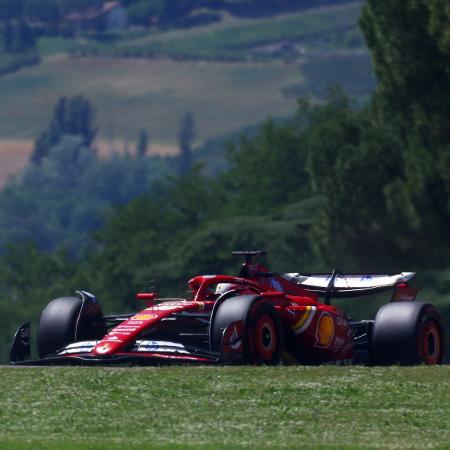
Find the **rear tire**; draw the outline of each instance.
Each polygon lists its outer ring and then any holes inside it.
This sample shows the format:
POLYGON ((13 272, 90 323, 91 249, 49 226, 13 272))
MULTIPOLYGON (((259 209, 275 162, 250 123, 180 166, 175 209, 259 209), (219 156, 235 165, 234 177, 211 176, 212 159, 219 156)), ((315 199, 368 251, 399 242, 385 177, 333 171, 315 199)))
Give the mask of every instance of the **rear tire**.
POLYGON ((40 357, 43 358, 55 353, 59 350, 71 343, 78 341, 99 339, 105 334, 106 330, 105 324, 102 316, 102 312, 99 304, 86 300, 84 306, 81 299, 76 297, 65 297, 52 300, 41 313, 38 329, 37 336, 38 349, 40 357))
POLYGON ((381 307, 375 318, 372 336, 372 363, 376 365, 388 365, 392 364, 411 365, 422 364, 433 365, 443 363, 445 355, 445 340, 444 327, 440 316, 434 305, 417 302, 405 303, 390 303, 381 307))

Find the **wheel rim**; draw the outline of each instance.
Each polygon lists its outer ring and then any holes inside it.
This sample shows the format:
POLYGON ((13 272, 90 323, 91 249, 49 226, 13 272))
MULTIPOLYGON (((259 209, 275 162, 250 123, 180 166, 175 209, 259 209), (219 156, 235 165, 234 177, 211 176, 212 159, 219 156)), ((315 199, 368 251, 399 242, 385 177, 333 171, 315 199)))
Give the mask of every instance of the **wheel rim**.
POLYGON ((263 363, 268 363, 272 362, 277 350, 277 333, 275 323, 271 315, 267 313, 263 313, 258 319, 255 328, 255 352, 257 356, 263 363))
POLYGON ((430 365, 438 364, 440 362, 441 348, 441 339, 440 332, 439 328, 434 320, 428 320, 424 325, 419 336, 419 347, 421 355, 421 359, 425 364, 430 365))

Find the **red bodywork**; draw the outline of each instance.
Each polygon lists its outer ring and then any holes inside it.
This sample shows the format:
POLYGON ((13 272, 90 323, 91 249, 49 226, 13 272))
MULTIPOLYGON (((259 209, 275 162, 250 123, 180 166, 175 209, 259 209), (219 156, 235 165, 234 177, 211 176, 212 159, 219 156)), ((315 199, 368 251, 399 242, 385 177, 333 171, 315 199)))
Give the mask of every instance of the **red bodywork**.
POLYGON ((410 287, 407 282, 415 275, 412 271, 398 274, 345 274, 336 270, 331 273, 313 274, 287 273, 281 276, 254 262, 254 258, 265 253, 260 251, 233 252, 246 258, 238 276, 205 275, 192 278, 188 283, 190 294, 187 298, 158 298, 155 293, 140 293, 135 297, 145 303, 146 308, 139 313, 104 316, 95 296, 85 291, 77 291, 80 297, 63 297, 52 300, 42 312, 38 332, 38 348, 41 359, 31 361, 30 356, 30 322, 24 323, 16 332, 10 354, 11 364, 39 365, 56 364, 168 364, 173 363, 272 364, 287 363, 310 364, 361 364, 421 363, 431 364, 442 363, 444 356, 444 330, 438 313, 432 305, 414 301, 418 290, 410 287), (374 320, 355 321, 347 318, 341 309, 330 305, 330 299, 363 296, 382 292, 394 289, 390 304, 380 308, 374 320))
MULTIPOLYGON (((91 355, 102 358, 130 354, 129 347, 145 330, 161 327, 162 319, 166 319, 175 313, 197 313, 210 314, 213 310, 217 296, 210 288, 222 283, 226 283, 234 286, 240 295, 258 295, 273 305, 282 322, 284 334, 288 343, 287 348, 292 350, 285 355, 287 359, 310 363, 334 362, 334 363, 351 361, 353 357, 353 343, 352 332, 343 312, 339 308, 321 303, 315 294, 279 276, 270 274, 268 270, 259 264, 244 263, 245 278, 220 275, 197 276, 188 282, 193 295, 189 300, 179 299, 159 302, 154 294, 141 293, 136 296, 148 304, 146 309, 124 321, 109 331, 95 346, 91 355), (299 354, 295 349, 301 349, 299 354)), ((239 353, 242 349, 233 343, 244 328, 244 323, 232 323, 224 333, 222 356, 235 352, 239 353)), ((164 355, 159 352, 140 353, 141 356, 168 358, 179 360, 194 360, 200 362, 209 362, 210 358, 198 356, 174 354, 164 355)))

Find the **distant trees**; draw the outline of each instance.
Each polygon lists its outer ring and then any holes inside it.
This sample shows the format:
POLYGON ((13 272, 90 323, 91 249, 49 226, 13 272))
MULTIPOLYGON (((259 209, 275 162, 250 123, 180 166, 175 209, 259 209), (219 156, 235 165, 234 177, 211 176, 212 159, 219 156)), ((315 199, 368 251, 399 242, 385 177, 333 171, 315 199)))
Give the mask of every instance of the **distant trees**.
POLYGON ((116 155, 106 159, 100 159, 92 147, 92 142, 97 131, 94 124, 94 111, 88 100, 80 96, 67 98, 63 96, 55 106, 49 128, 38 137, 31 158, 31 164, 0 193, 0 254, 7 242, 20 242, 33 239, 41 250, 52 251, 64 248, 73 256, 80 256, 92 242, 86 237, 92 231, 98 229, 112 213, 115 206, 127 203, 137 196, 149 192, 153 182, 166 176, 170 172, 166 163, 157 158, 151 159, 146 157, 148 137, 144 130, 141 134, 137 155, 127 154, 122 156, 116 155))
POLYGON ((3 51, 7 53, 11 52, 13 48, 14 36, 14 30, 12 24, 8 20, 3 27, 2 31, 3 51))
POLYGON ((129 6, 128 10, 129 14, 129 18, 131 22, 137 25, 149 26, 154 19, 160 20, 159 19, 163 14, 165 2, 164 0, 141 0, 135 1, 129 0, 125 0, 125 5, 129 6))
POLYGON ((89 101, 85 98, 81 96, 76 96, 71 98, 61 97, 54 109, 52 119, 49 128, 45 131, 36 139, 33 151, 30 158, 32 162, 38 164, 48 155, 50 148, 58 143, 63 135, 73 135, 80 136, 84 146, 89 148, 98 130, 94 127, 94 119, 95 113, 89 101))
POLYGON ((128 7, 131 22, 136 24, 148 26, 153 22, 162 23, 172 23, 188 13, 199 4, 198 0, 179 0, 175 1, 169 0, 124 0, 124 5, 128 7))
POLYGON ((0 193, 0 251, 9 242, 35 241, 41 250, 52 251, 63 248, 70 252, 71 256, 81 256, 90 245, 89 233, 99 228, 112 213, 115 206, 127 203, 137 196, 150 191, 151 183, 167 174, 168 170, 162 162, 148 158, 138 158, 129 154, 102 159, 84 145, 82 136, 64 134, 59 138, 58 142, 50 146, 39 164, 32 164, 0 193))
POLYGON ((197 6, 199 2, 195 0, 177 0, 176 2, 168 0, 164 1, 164 6, 162 16, 163 21, 171 21, 187 14, 191 10, 197 6))
POLYGON ((4 24, 1 30, 2 42, 2 50, 6 53, 22 53, 31 51, 36 49, 36 37, 32 29, 25 20, 14 22, 9 21, 4 24))
POLYGON ((29 0, 27 1, 24 13, 29 20, 39 25, 45 25, 50 31, 55 32, 58 28, 63 15, 63 6, 59 0, 29 0))
POLYGON ((72 12, 77 12, 94 8, 100 8, 103 4, 105 0, 0 0, 0 23, 20 23, 28 25, 33 32, 50 34, 54 34, 59 33, 63 30, 62 23, 64 16, 72 12))
POLYGON ((102 6, 105 2, 105 0, 59 0, 61 6, 64 13, 68 13, 76 11, 82 11, 91 8, 98 8, 102 6))
POLYGON ((2 21, 7 22, 20 17, 26 0, 0 0, 0 22, 2 21))
POLYGON ((149 139, 148 134, 145 129, 142 129, 139 134, 138 141, 136 149, 136 153, 138 157, 142 157, 146 156, 149 144, 149 139))
MULTIPOLYGON (((298 6, 299 0, 245 0, 241 1, 231 0, 132 0, 122 0, 122 2, 128 9, 131 22, 138 25, 148 26, 155 23, 165 25, 180 23, 191 12, 196 9, 206 8, 220 10, 228 10, 235 14, 249 14, 270 13, 294 5, 298 6)), ((305 2, 305 7, 310 5, 310 2, 305 2)), ((341 1, 346 0, 334 0, 334 2, 341 1)), ((325 5, 326 0, 322 1, 325 5)))
POLYGON ((24 67, 40 63, 40 57, 37 50, 37 39, 34 31, 27 21, 20 19, 11 19, 11 15, 7 14, 8 20, 2 22, 2 18, 0 14, 0 75, 11 73, 16 71, 24 67))
MULTIPOLYGON (((250 15, 273 14, 292 7, 310 7, 311 3, 326 4, 332 0, 305 0, 300 2, 296 0, 161 0, 121 0, 120 4, 127 8, 130 23, 141 26, 159 25, 164 26, 190 26, 209 21, 220 20, 220 11, 226 10, 235 15, 250 15), (201 16, 191 17, 193 12, 203 10, 201 16)), ((102 9, 107 0, 0 0, 0 22, 16 21, 21 20, 30 23, 37 32, 44 34, 70 33, 70 29, 64 26, 64 19, 68 14, 102 9)), ((333 0, 333 3, 344 2, 349 0, 333 0)), ((100 27, 97 31, 102 31, 100 27)))
POLYGON ((15 47, 12 47, 18 52, 24 52, 36 48, 36 37, 33 30, 27 22, 22 20, 17 23, 16 32, 15 47))
POLYGON ((196 137, 196 127, 193 112, 187 112, 182 118, 180 124, 178 134, 178 141, 180 152, 180 156, 179 173, 182 175, 186 174, 190 169, 192 165, 192 146, 196 137))

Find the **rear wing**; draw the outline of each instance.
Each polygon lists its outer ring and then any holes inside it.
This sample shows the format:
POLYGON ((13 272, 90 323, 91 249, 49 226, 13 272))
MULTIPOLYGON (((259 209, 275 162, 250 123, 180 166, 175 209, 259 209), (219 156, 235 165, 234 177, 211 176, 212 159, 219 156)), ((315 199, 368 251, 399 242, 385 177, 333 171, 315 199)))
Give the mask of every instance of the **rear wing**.
POLYGON ((320 296, 339 298, 345 298, 369 295, 393 289, 402 284, 408 284, 408 281, 414 277, 415 272, 404 272, 397 274, 346 274, 336 271, 331 274, 327 273, 299 274, 301 273, 285 273, 282 277, 303 287, 309 291, 315 293, 320 296))

